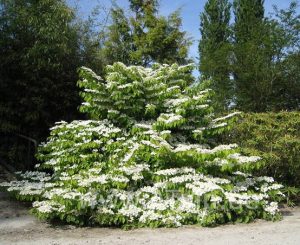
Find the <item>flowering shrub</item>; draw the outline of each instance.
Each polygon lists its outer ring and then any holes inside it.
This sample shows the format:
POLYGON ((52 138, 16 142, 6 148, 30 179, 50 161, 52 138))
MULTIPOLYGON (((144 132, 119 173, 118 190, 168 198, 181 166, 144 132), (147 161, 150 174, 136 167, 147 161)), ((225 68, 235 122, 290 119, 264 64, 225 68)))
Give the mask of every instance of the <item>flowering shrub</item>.
POLYGON ((272 177, 252 177, 250 171, 260 167, 260 157, 240 155, 237 144, 217 145, 213 137, 231 127, 238 113, 236 112, 221 118, 215 118, 210 103, 210 90, 201 90, 200 86, 194 83, 191 75, 192 65, 181 66, 155 65, 151 68, 133 66, 127 67, 120 62, 107 67, 106 82, 88 68, 81 68, 79 85, 83 90, 81 94, 84 101, 79 109, 90 116, 91 120, 74 121, 70 123, 60 121, 52 128, 48 141, 40 146, 38 156, 40 163, 36 167, 38 171, 19 173, 21 180, 0 184, 19 199, 33 201, 33 211, 38 217, 46 219, 60 219, 67 222, 79 224, 92 224, 143 227, 175 227, 185 224, 200 224, 206 226, 229 222, 248 222, 256 218, 276 219, 280 217, 276 200, 282 195, 280 191, 281 185, 275 183, 272 177))

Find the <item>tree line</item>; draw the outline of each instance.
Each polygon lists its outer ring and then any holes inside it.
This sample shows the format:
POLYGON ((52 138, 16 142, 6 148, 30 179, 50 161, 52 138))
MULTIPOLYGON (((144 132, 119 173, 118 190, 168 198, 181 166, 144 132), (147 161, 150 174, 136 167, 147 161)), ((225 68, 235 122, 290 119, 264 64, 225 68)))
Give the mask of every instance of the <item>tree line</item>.
POLYGON ((297 2, 291 2, 289 9, 281 10, 275 7, 273 16, 265 17, 264 0, 234 0, 232 4, 229 0, 208 0, 200 17, 200 25, 201 39, 199 45, 200 62, 199 69, 204 78, 212 79, 211 86, 216 94, 216 106, 220 112, 232 107, 245 111, 258 112, 288 110, 299 110, 300 102, 300 18, 297 2))
MULTIPOLYGON (((178 10, 167 16, 162 16, 159 11, 159 0, 129 0, 129 10, 124 10, 115 3, 108 9, 99 7, 86 19, 80 18, 78 12, 63 0, 0 0, 0 158, 10 162, 24 164, 24 155, 34 153, 34 148, 28 153, 28 138, 37 143, 44 141, 55 121, 64 120, 68 121, 80 118, 77 108, 80 103, 76 82, 78 79, 77 68, 84 65, 91 68, 100 75, 105 75, 105 65, 120 61, 127 65, 149 66, 155 62, 186 64, 192 61, 187 54, 192 41, 182 29, 182 19, 178 10)), ((275 10, 273 18, 264 15, 263 1, 253 0, 236 0, 232 3, 227 0, 207 0, 204 11, 200 15, 200 27, 201 37, 199 48, 201 80, 211 79, 210 86, 215 90, 216 106, 219 112, 233 108, 249 111, 288 110, 299 109, 300 87, 300 68, 299 38, 300 22, 297 13, 297 3, 292 3, 287 10, 275 10)))

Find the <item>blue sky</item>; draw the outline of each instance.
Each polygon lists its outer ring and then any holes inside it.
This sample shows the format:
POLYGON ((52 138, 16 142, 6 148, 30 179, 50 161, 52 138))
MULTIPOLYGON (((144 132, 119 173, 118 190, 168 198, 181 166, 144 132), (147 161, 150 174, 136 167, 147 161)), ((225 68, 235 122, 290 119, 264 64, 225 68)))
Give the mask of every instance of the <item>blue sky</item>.
MULTIPOLYGON (((198 53, 197 48, 200 37, 199 28, 199 16, 207 0, 160 0, 160 14, 167 15, 179 8, 181 9, 181 15, 183 22, 182 30, 186 31, 189 37, 191 37, 194 42, 190 49, 189 55, 197 61, 198 53)), ((109 8, 111 1, 109 0, 68 0, 66 1, 72 4, 77 3, 82 15, 84 16, 88 14, 93 8, 95 6, 99 3, 109 8)), ((267 17, 271 13, 273 9, 272 5, 278 5, 279 9, 288 7, 292 0, 265 0, 265 13, 267 17)), ((117 4, 122 7, 128 8, 128 0, 116 0, 117 4)))

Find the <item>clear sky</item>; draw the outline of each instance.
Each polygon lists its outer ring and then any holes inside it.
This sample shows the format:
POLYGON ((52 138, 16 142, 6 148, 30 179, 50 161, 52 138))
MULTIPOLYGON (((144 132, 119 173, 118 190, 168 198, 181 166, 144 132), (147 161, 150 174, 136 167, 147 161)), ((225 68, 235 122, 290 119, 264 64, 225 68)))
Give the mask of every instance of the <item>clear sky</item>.
MULTIPOLYGON (((198 53, 198 44, 200 37, 199 27, 200 21, 199 16, 207 0, 160 0, 160 14, 167 15, 179 8, 181 9, 181 15, 183 22, 182 30, 186 31, 189 37, 191 37, 194 42, 190 49, 189 55, 197 61, 198 53)), ((66 0, 71 4, 77 3, 81 11, 82 15, 88 15, 92 8, 98 4, 101 4, 109 7, 111 2, 110 0, 66 0)), ((265 0, 265 15, 268 16, 273 10, 273 5, 277 5, 279 9, 287 8, 292 1, 293 0, 265 0)), ((128 8, 128 0, 116 0, 116 2, 120 7, 128 8)))

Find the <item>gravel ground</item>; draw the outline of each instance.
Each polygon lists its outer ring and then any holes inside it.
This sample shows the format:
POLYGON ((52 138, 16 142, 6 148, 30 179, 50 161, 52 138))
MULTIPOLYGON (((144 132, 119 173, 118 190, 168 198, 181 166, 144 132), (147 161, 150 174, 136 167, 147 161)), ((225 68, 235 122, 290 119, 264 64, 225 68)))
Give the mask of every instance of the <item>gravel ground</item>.
POLYGON ((225 244, 236 245, 251 244, 260 245, 275 244, 296 245, 300 244, 300 207, 288 210, 284 210, 284 216, 282 221, 276 222, 257 221, 249 224, 227 225, 219 226, 215 228, 206 228, 195 226, 187 226, 175 229, 138 229, 127 231, 111 228, 79 228, 68 225, 61 225, 57 226, 44 222, 39 221, 28 213, 29 207, 28 203, 23 203, 10 200, 5 193, 0 193, 0 244, 28 244, 32 245, 36 244, 41 245, 52 244, 50 245, 69 244, 108 244, 112 245, 117 244, 128 244, 132 245, 145 244, 165 245, 169 244, 176 245, 202 244, 213 245, 225 244))

